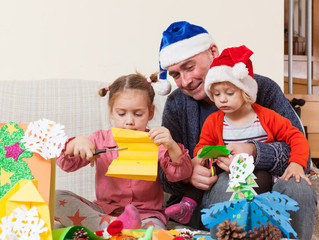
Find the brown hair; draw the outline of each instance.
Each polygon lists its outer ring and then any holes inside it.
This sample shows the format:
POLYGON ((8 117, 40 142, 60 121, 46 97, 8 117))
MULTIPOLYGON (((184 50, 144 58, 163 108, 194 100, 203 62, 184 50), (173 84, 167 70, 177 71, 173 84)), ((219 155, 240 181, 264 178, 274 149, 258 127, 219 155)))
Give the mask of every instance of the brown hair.
POLYGON ((150 84, 147 80, 147 78, 138 72, 134 73, 136 74, 131 74, 122 76, 116 79, 108 88, 109 89, 105 88, 100 89, 98 93, 102 97, 106 96, 107 92, 109 92, 109 99, 108 103, 110 111, 112 111, 113 103, 114 105, 115 96, 125 90, 131 89, 132 90, 141 90, 147 92, 149 102, 148 104, 151 109, 155 95, 154 89, 153 88, 151 84, 157 82, 158 81, 157 74, 158 73, 153 73, 149 78, 152 82, 150 84))

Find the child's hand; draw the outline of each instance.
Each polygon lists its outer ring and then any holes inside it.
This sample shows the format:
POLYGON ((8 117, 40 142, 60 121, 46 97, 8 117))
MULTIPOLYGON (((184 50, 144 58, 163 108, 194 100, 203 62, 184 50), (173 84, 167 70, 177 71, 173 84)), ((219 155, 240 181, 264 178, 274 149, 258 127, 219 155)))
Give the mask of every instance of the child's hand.
POLYGON ((221 156, 216 159, 216 164, 222 169, 227 172, 231 172, 230 171, 229 167, 232 162, 232 161, 234 157, 235 156, 230 157, 232 158, 226 157, 221 156))
POLYGON ((154 127, 154 128, 150 130, 148 134, 150 138, 154 140, 154 143, 161 144, 163 144, 165 148, 170 149, 175 143, 175 142, 172 138, 170 133, 168 129, 164 127, 154 127))
POLYGON ((291 162, 283 174, 279 179, 285 179, 287 182, 291 177, 295 177, 296 178, 296 182, 300 182, 300 177, 304 179, 309 185, 313 185, 312 184, 308 177, 305 174, 302 165, 299 164, 294 162, 291 162))
POLYGON ((253 156, 255 159, 256 155, 256 148, 254 144, 253 143, 235 142, 227 145, 227 149, 231 152, 231 155, 235 156, 237 154, 243 153, 247 153, 249 155, 253 156))
POLYGON ((182 151, 178 144, 174 141, 168 129, 164 127, 154 127, 154 128, 150 130, 148 134, 151 140, 153 139, 154 141, 154 143, 163 144, 163 145, 168 151, 171 161, 175 162, 176 161, 183 155, 182 151))
POLYGON ((79 137, 77 137, 68 143, 66 149, 65 153, 71 155, 76 156, 74 157, 79 157, 83 159, 88 159, 86 160, 90 161, 90 164, 93 168, 95 159, 96 156, 93 156, 93 153, 95 153, 95 147, 93 143, 86 137, 82 136, 79 137))

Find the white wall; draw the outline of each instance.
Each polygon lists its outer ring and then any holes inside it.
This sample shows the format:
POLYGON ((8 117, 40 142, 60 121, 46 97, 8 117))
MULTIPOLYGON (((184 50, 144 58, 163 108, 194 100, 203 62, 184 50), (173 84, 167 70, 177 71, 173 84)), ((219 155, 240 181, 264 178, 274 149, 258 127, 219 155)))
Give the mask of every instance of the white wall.
POLYGON ((253 60, 255 72, 271 77, 282 86, 283 78, 283 33, 284 9, 283 0, 197 0, 165 0, 159 1, 143 0, 12 0, 0 0, 0 80, 22 79, 24 80, 54 78, 65 78, 107 80, 112 80, 123 74, 131 73, 136 69, 146 74, 151 73, 158 70, 158 53, 162 31, 173 21, 186 20, 205 27, 213 36, 221 50, 226 47, 244 44, 254 51, 253 60))

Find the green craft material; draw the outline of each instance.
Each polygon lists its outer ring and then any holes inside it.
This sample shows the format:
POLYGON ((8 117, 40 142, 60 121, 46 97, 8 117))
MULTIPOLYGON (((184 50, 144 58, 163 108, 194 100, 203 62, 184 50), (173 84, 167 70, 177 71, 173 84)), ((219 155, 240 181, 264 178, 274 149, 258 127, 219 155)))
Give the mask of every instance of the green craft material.
POLYGON ((153 226, 149 226, 145 232, 143 238, 142 236, 141 240, 151 240, 152 238, 153 231, 154 227, 153 226))
POLYGON ((32 157, 33 153, 27 150, 26 149, 23 143, 21 143, 21 140, 24 135, 24 131, 17 124, 13 122, 9 122, 0 128, 0 174, 2 168, 5 172, 14 173, 10 178, 10 183, 0 184, 0 200, 20 179, 33 179, 33 177, 27 163, 22 159, 32 157), (13 150, 21 149, 24 150, 20 153, 16 153, 17 160, 10 156, 6 158, 7 152, 6 148, 13 145, 18 143, 18 148, 13 150), (9 125, 13 125, 16 130, 12 134, 7 130, 9 125))
POLYGON ((79 229, 83 228, 88 234, 87 236, 88 236, 90 240, 103 240, 103 238, 101 238, 95 234, 90 230, 87 228, 83 226, 79 226, 73 226, 65 228, 56 229, 52 231, 52 236, 53 240, 67 240, 72 239, 75 232, 79 229))
POLYGON ((205 146, 203 147, 201 153, 197 156, 200 158, 210 158, 214 159, 220 156, 226 156, 231 153, 230 152, 227 148, 228 147, 224 146, 219 145, 217 146, 205 146))

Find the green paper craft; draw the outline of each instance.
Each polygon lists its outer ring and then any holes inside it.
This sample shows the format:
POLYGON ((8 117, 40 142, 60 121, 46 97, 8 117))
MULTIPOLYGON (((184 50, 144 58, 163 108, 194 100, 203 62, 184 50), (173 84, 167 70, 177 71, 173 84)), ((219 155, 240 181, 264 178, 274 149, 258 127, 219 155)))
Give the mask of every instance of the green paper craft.
POLYGON ((145 232, 143 238, 142 236, 141 240, 151 240, 152 238, 153 231, 154 227, 153 226, 149 226, 145 232))
POLYGON ((72 239, 75 232, 79 229, 83 228, 88 234, 87 236, 88 236, 90 240, 103 240, 103 238, 101 238, 95 234, 90 230, 87 228, 86 227, 77 225, 78 226, 73 226, 65 228, 56 229, 52 231, 52 236, 53 240, 70 240, 72 239))
POLYGON ((32 157, 33 153, 27 150, 26 149, 23 143, 21 143, 21 140, 24 135, 24 132, 22 128, 18 126, 15 122, 9 122, 0 128, 0 176, 2 171, 13 174, 10 178, 10 182, 2 183, 0 177, 0 200, 20 179, 33 179, 33 174, 32 176, 31 171, 28 166, 26 161, 22 159, 32 157), (17 158, 15 159, 11 156, 7 156, 7 151, 6 147, 14 146, 12 145, 17 144, 18 148, 24 150, 20 153, 17 153, 17 158), (6 131, 12 127, 15 131, 6 131))
POLYGON ((214 159, 220 156, 226 156, 231 153, 230 152, 227 148, 228 147, 220 145, 216 146, 208 146, 208 145, 203 147, 201 153, 197 156, 200 158, 210 158, 214 159))

